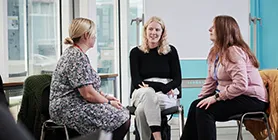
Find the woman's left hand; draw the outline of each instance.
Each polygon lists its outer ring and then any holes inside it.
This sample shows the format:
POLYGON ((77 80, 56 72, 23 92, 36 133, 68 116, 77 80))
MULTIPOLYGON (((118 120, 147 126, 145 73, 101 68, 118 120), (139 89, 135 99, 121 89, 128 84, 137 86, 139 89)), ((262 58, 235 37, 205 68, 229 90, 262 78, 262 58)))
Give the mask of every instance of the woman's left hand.
POLYGON ((197 107, 202 108, 205 106, 206 106, 205 110, 209 108, 208 107, 216 102, 216 100, 214 96, 215 95, 208 97, 200 101, 197 105, 197 107))

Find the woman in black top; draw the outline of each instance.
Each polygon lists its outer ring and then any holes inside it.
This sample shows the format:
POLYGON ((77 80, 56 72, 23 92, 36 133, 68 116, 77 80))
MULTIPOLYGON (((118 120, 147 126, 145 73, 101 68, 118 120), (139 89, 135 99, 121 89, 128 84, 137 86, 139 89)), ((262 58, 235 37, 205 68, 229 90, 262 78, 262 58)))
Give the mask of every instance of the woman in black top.
POLYGON ((161 116, 160 114, 162 110, 176 105, 178 91, 176 87, 179 87, 181 83, 181 73, 179 59, 177 51, 174 46, 168 44, 167 39, 167 33, 165 29, 165 25, 161 19, 157 17, 151 17, 148 21, 144 26, 143 32, 142 45, 138 47, 133 48, 130 53, 130 63, 131 71, 132 85, 135 89, 132 94, 132 103, 136 108, 135 114, 136 118, 136 122, 140 137, 143 140, 148 140, 151 138, 151 134, 153 134, 155 140, 160 140, 161 138, 160 130, 161 116))

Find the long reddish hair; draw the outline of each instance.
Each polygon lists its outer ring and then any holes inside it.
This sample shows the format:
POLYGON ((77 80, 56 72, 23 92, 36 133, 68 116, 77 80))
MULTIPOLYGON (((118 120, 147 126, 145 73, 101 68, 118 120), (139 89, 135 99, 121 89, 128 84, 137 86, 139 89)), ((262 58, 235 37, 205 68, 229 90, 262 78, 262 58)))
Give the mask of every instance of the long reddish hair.
POLYGON ((243 39, 238 24, 234 18, 230 16, 222 15, 221 15, 214 18, 214 27, 216 35, 216 39, 214 43, 214 45, 211 49, 209 54, 207 60, 212 62, 214 61, 217 54, 219 54, 220 61, 221 63, 224 58, 233 63, 237 63, 231 60, 231 57, 228 48, 234 46, 236 46, 242 49, 248 56, 254 67, 258 68, 259 67, 259 63, 257 59, 247 44, 243 39))

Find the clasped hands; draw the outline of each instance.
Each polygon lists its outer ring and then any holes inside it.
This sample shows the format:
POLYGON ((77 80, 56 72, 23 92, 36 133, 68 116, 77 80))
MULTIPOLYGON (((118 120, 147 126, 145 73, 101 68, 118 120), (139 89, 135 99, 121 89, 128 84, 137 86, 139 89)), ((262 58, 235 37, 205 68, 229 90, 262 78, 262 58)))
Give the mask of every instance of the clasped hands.
MULTIPOLYGON (((144 83, 143 81, 142 84, 138 84, 138 85, 140 88, 149 87, 149 85, 144 83)), ((173 90, 171 90, 166 94, 174 96, 174 94, 173 90)))
POLYGON ((111 105, 119 109, 122 108, 122 104, 121 104, 120 100, 113 96, 111 96, 107 94, 104 94, 101 90, 101 94, 106 96, 103 96, 108 100, 110 101, 111 105))

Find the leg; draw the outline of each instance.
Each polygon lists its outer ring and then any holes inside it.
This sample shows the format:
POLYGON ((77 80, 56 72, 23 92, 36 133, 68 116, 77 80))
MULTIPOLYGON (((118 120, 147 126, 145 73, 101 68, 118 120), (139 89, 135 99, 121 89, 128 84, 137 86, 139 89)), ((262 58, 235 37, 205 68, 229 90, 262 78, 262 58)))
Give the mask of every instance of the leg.
POLYGON ((187 117, 186 123, 184 127, 182 135, 180 139, 181 140, 198 140, 198 134, 196 124, 197 126, 196 119, 196 108, 197 104, 202 100, 200 99, 198 99, 192 102, 190 107, 189 110, 187 117))
POLYGON ((137 129, 139 133, 140 139, 143 140, 150 140, 151 136, 151 131, 149 126, 147 122, 144 110, 144 106, 143 104, 139 104, 136 109, 135 113, 135 117, 137 129))
POLYGON ((140 100, 136 110, 135 113, 136 118, 136 122, 139 133, 141 139, 146 140, 150 139, 151 133, 150 131, 152 129, 153 134, 155 139, 161 139, 160 133, 161 117, 161 112, 157 96, 155 92, 152 88, 140 88, 139 90, 138 88, 137 94, 142 94, 141 98, 138 100, 140 100))
POLYGON ((121 126, 115 130, 113 131, 113 135, 112 140, 123 140, 125 136, 129 129, 130 125, 130 119, 128 120, 121 126))
POLYGON ((216 102, 216 103, 212 105, 206 110, 202 108, 196 108, 196 121, 197 126, 198 138, 200 140, 216 140, 216 130, 215 121, 228 121, 228 118, 233 115, 249 112, 254 111, 263 111, 267 104, 261 101, 256 98, 249 97, 244 95, 242 95, 230 100, 222 101, 216 102))

